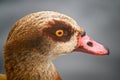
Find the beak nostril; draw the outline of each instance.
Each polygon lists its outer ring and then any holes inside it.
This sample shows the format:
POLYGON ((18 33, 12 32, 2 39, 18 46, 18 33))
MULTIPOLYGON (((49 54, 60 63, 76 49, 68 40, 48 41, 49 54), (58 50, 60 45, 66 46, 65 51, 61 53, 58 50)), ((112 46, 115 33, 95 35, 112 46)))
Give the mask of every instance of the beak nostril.
POLYGON ((93 43, 91 42, 87 42, 87 44, 88 46, 93 47, 93 43))

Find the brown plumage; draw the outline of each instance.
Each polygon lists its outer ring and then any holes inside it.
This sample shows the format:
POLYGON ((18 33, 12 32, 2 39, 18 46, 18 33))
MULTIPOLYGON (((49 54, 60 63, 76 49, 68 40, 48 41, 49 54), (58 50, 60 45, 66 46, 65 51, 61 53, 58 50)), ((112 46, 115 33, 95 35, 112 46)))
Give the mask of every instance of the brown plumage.
POLYGON ((2 74, 0 74, 0 80, 6 80, 6 75, 2 74))
POLYGON ((33 13, 26 16, 21 19, 14 24, 8 36, 4 49, 5 66, 7 78, 7 80, 61 80, 61 79, 58 72, 57 71, 52 62, 53 59, 61 55, 66 54, 75 51, 81 52, 80 51, 94 54, 99 55, 103 55, 108 54, 108 50, 107 50, 102 46, 99 44, 95 42, 95 45, 101 46, 99 51, 99 49, 94 50, 90 45, 86 45, 86 44, 91 41, 91 44, 94 44, 94 41, 88 38, 88 36, 84 34, 84 30, 78 26, 76 22, 71 18, 67 16, 57 12, 49 11, 43 11, 41 12, 33 13), (84 42, 85 39, 85 41, 87 40, 88 42, 84 42))

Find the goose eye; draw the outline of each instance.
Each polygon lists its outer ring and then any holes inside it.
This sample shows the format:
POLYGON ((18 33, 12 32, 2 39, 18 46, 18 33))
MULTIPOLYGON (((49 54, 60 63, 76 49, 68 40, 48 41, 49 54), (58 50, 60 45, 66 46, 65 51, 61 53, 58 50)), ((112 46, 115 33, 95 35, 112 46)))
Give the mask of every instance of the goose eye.
POLYGON ((56 30, 55 35, 58 37, 62 37, 64 35, 64 31, 60 29, 61 30, 56 30))

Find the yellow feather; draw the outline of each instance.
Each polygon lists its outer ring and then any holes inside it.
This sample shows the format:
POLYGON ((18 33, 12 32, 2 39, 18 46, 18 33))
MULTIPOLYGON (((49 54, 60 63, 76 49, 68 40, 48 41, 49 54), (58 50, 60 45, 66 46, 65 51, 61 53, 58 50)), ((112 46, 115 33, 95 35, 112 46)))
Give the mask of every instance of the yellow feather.
POLYGON ((6 75, 4 74, 0 74, 0 80, 7 80, 6 77, 6 75))

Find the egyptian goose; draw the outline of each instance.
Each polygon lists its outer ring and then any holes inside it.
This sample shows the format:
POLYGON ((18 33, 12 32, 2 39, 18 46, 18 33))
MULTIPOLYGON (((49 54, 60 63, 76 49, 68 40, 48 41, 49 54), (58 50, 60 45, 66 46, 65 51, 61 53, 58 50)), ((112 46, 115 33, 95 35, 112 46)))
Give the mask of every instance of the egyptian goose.
MULTIPOLYGON (((84 30, 71 18, 63 14, 57 12, 49 11, 41 11, 43 12, 38 12, 30 14, 24 17, 15 23, 10 32, 6 41, 6 43, 4 49, 4 57, 5 65, 7 80, 62 80, 59 75, 59 74, 54 66, 52 62, 52 60, 61 55, 66 54, 73 52, 84 52, 97 55, 108 55, 110 51, 100 44, 96 42, 90 38, 86 35, 84 30)), ((3 76, 2 73, 1 76, 3 76)))

